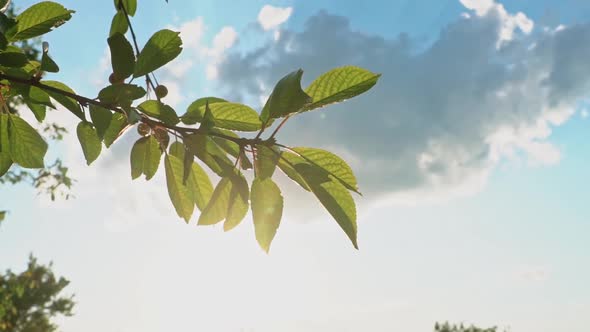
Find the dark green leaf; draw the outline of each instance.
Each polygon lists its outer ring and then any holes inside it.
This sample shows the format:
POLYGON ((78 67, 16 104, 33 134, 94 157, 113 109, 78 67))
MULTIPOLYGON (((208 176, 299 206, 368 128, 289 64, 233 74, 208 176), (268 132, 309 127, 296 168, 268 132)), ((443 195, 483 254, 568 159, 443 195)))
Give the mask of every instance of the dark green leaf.
POLYGON ((192 195, 192 191, 182 183, 183 171, 183 161, 172 155, 167 155, 165 158, 165 169, 167 182, 167 186, 170 198, 178 215, 188 223, 189 222, 195 207, 194 198, 192 195))
POLYGON ((123 11, 120 7, 120 5, 122 5, 127 13, 128 15, 133 16, 135 15, 137 7, 137 0, 114 0, 115 9, 123 11))
POLYGON ((124 131, 128 127, 127 121, 125 115, 118 113, 114 113, 112 118, 105 132, 103 140, 106 147, 110 147, 114 142, 124 131))
POLYGON ((376 74, 361 68, 350 66, 346 66, 331 70, 317 78, 305 91, 313 98, 313 103, 305 108, 306 111, 316 109, 334 103, 340 102, 351 98, 361 94, 372 88, 378 81, 380 74, 376 74))
POLYGON ((26 64, 28 63, 28 59, 26 55, 24 53, 16 52, 1 52, 0 55, 0 66, 9 67, 22 67, 26 64))
POLYGON ((312 98, 303 91, 301 87, 301 79, 304 71, 300 69, 287 75, 278 82, 266 103, 260 116, 263 123, 267 123, 269 119, 279 118, 301 110, 312 101, 312 98))
POLYGON ((17 24, 7 32, 7 37, 13 41, 28 39, 42 35, 61 25, 70 19, 71 15, 74 11, 69 10, 57 3, 49 1, 43 1, 28 8, 16 17, 17 24))
POLYGON ((182 41, 179 36, 179 33, 167 29, 163 29, 155 33, 148 41, 138 56, 136 66, 135 65, 134 77, 138 77, 143 76, 163 66, 177 57, 182 52, 182 41))
POLYGON ((114 75, 120 80, 126 79, 133 74, 135 63, 135 55, 132 46, 123 34, 119 33, 114 33, 108 40, 111 56, 111 62, 114 75))
POLYGON ((175 125, 180 121, 175 111, 171 107, 156 100, 148 100, 138 105, 138 109, 142 112, 147 115, 161 120, 165 123, 171 125, 175 125))
POLYGON ((101 102, 114 105, 129 106, 134 100, 139 99, 145 96, 146 92, 144 88, 136 85, 128 84, 117 84, 108 86, 99 92, 98 98, 101 102))
POLYGON ((359 193, 357 181, 353 173, 352 169, 348 166, 346 162, 339 157, 327 151, 315 148, 296 147, 292 149, 308 162, 317 166, 325 170, 341 182, 344 186, 353 191, 359 193))
POLYGON ((4 175, 10 168, 13 163, 12 159, 10 155, 10 146, 8 129, 9 115, 2 113, 0 113, 0 177, 4 175))
POLYGON ((252 216, 254 222, 256 238, 262 249, 269 253, 271 243, 275 235, 280 224, 283 210, 283 199, 279 187, 269 178, 263 179, 257 178, 252 182, 251 201, 252 216))
POLYGON ((1 31, 0 33, 0 50, 4 50, 6 49, 8 45, 8 41, 5 36, 1 31))
POLYGON ((90 117, 96 129, 98 135, 101 140, 103 139, 111 121, 113 117, 113 113, 109 110, 99 106, 94 105, 90 105, 89 108, 90 117))
POLYGON ((77 135, 83 151, 88 166, 97 159, 100 154, 102 147, 101 141, 99 137, 95 128, 90 123, 86 122, 80 122, 77 128, 77 135))
POLYGON ((131 163, 131 167, 132 179, 136 179, 144 173, 146 180, 150 180, 156 173, 160 163, 162 151, 158 142, 152 135, 140 138, 134 145, 131 151, 130 159, 131 163))
MULTIPOLYGON (((79 104, 75 99, 63 95, 63 94, 48 90, 45 90, 52 98, 74 114, 75 115, 82 120, 85 121, 85 117, 79 104)), ((41 83, 47 86, 51 87, 67 92, 75 94, 75 92, 70 88, 66 85, 60 82, 54 81, 42 81, 41 83)))
POLYGON ((44 71, 48 72, 55 73, 59 72, 59 67, 50 56, 49 56, 47 51, 43 51, 42 59, 41 64, 41 70, 44 71))
POLYGON ((189 105, 186 113, 181 117, 181 121, 185 124, 191 125, 203 121, 204 112, 201 112, 201 108, 205 107, 207 103, 210 105, 217 103, 224 102, 228 102, 225 100, 220 98, 212 97, 207 97, 198 99, 189 105))
POLYGON ((113 36, 114 34, 119 33, 124 35, 128 30, 128 22, 123 12, 119 10, 114 16, 112 20, 111 25, 109 36, 113 36))
POLYGON ((48 149, 48 145, 34 128, 29 125, 26 121, 17 116, 9 116, 8 133, 9 131, 9 147, 12 160, 24 168, 44 168, 44 157, 48 149))

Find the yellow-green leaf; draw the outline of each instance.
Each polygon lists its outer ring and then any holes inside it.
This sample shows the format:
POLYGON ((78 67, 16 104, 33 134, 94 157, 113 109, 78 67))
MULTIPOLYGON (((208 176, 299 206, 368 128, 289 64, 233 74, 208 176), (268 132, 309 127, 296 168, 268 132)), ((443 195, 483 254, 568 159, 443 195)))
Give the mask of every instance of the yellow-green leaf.
POLYGON ((175 111, 168 105, 164 104, 157 100, 148 100, 138 105, 138 109, 143 113, 150 116, 161 120, 165 123, 171 125, 175 125, 180 121, 175 111))
POLYGON ((216 224, 227 218, 230 195, 232 188, 232 181, 227 177, 220 180, 214 190, 210 200, 207 205, 203 210, 199 218, 198 224, 203 226, 216 224))
POLYGON ((136 179, 144 173, 146 180, 150 180, 156 173, 160 163, 162 151, 158 142, 152 135, 140 138, 134 145, 132 148, 130 156, 132 179, 136 179))
POLYGON ((134 77, 141 77, 163 66, 177 57, 182 52, 182 41, 178 33, 167 29, 163 29, 155 33, 148 41, 138 56, 134 72, 134 77))
MULTIPOLYGON (((216 127, 232 130, 248 132, 249 131, 259 131, 262 125, 257 112, 248 106, 242 104, 219 101, 209 104, 209 107, 216 127)), ((206 105, 197 105, 195 101, 188 109, 186 114, 182 116, 183 123, 187 124, 191 124, 202 121, 205 114, 206 105)))
POLYGON ((327 105, 343 101, 364 93, 373 87, 378 81, 380 74, 376 74, 361 68, 352 66, 343 66, 345 67, 336 68, 322 75, 312 82, 312 83, 306 90, 307 94, 313 98, 313 102, 309 105, 305 107, 306 111, 323 107, 327 105))
POLYGON ((104 143, 107 148, 111 146, 114 142, 124 131, 128 126, 126 118, 122 113, 115 113, 112 117, 110 122, 104 134, 104 143))
POLYGON ((283 210, 283 199, 279 187, 269 178, 263 179, 257 178, 252 182, 251 197, 251 206, 256 238, 262 249, 269 253, 271 243, 274 238, 281 221, 283 210))
POLYGON ((188 223, 189 222, 195 207, 194 199, 191 192, 188 187, 183 184, 183 171, 184 173, 183 161, 172 155, 167 155, 165 158, 165 171, 169 196, 178 215, 188 223))
POLYGON ((260 116, 262 122, 266 124, 269 119, 279 118, 300 111, 305 106, 312 102, 312 98, 302 90, 301 85, 303 70, 299 69, 283 77, 276 85, 272 93, 269 97, 264 107, 260 116))
POLYGON ((344 186, 353 191, 359 193, 357 181, 350 166, 343 160, 330 152, 321 149, 302 147, 297 147, 292 149, 307 161, 320 167, 328 172, 341 182, 344 186))
POLYGON ((9 39, 13 41, 28 39, 42 35, 61 25, 70 19, 71 15, 75 11, 69 10, 57 3, 49 1, 43 1, 28 8, 16 17, 17 24, 9 30, 6 34, 9 39))

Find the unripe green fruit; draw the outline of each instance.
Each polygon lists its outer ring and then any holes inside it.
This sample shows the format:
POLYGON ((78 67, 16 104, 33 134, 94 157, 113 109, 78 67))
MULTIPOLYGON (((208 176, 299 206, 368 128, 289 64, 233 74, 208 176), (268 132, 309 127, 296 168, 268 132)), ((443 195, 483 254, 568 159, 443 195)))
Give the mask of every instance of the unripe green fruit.
POLYGON ((140 123, 137 128, 138 133, 142 136, 146 136, 150 134, 151 130, 151 129, 148 125, 144 123, 140 123))
POLYGON ((155 89, 155 93, 157 98, 160 99, 166 97, 168 93, 168 90, 166 86, 162 85, 158 85, 155 89))

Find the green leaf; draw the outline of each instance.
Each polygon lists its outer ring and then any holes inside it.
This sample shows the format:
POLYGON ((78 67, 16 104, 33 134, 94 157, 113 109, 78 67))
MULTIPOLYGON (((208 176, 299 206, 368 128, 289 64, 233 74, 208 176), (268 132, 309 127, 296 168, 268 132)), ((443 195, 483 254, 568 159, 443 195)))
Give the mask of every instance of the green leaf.
POLYGON ((114 34, 119 33, 123 35, 128 31, 129 25, 128 27, 128 22, 123 12, 119 11, 114 16, 112 20, 111 25, 109 36, 113 36, 114 34))
POLYGON ((131 167, 132 179, 136 179, 144 173, 146 180, 150 180, 156 173, 160 163, 162 151, 158 142, 152 135, 140 138, 134 145, 131 151, 130 159, 131 163, 131 167))
POLYGON ((233 162, 229 159, 221 148, 208 136, 199 134, 192 134, 184 136, 184 141, 190 152, 202 161, 214 172, 221 177, 227 176, 233 168, 233 162))
POLYGON ((283 199, 279 187, 275 184, 271 178, 262 179, 257 177, 252 183, 251 198, 251 203, 252 215, 254 223, 256 239, 263 250, 269 252, 271 243, 276 233, 281 221, 283 210, 283 199))
POLYGON ((211 105, 217 103, 224 102, 228 102, 225 100, 220 98, 212 97, 206 97, 198 99, 190 104, 185 114, 181 116, 181 121, 185 124, 190 125, 195 124, 203 121, 204 113, 204 108, 207 104, 211 105), (199 110, 203 107, 203 111, 199 110))
POLYGON ((261 145, 257 146, 256 155, 255 165, 256 173, 256 177, 263 179, 270 178, 272 177, 274 173, 278 163, 280 152, 278 148, 274 147, 269 147, 261 145))
POLYGON ((24 168, 44 168, 44 157, 48 149, 48 145, 34 128, 29 125, 26 121, 17 116, 9 116, 9 123, 8 127, 9 137, 9 147, 12 160, 24 168))
POLYGON ((358 249, 357 238, 356 209, 354 201, 350 193, 344 185, 325 170, 308 162, 304 159, 296 155, 285 152, 282 154, 287 156, 294 168, 316 196, 322 204, 345 232, 353 243, 354 247, 358 249))
POLYGON ((171 125, 175 125, 180 121, 175 111, 168 105, 164 104, 157 100, 148 100, 137 106, 140 111, 149 116, 161 120, 165 123, 171 125))
POLYGON ((43 52, 41 64, 41 70, 44 71, 48 72, 55 73, 59 72, 59 67, 54 61, 48 54, 48 52, 44 50, 43 52))
MULTIPOLYGON (((65 96, 62 94, 49 90, 45 90, 52 98, 74 114, 75 115, 82 120, 85 121, 85 117, 79 104, 76 100, 70 97, 65 96)), ((66 85, 60 82, 54 81, 42 81, 41 84, 74 94, 76 93, 66 85)))
POLYGON ((28 59, 26 55, 24 53, 16 52, 1 52, 0 55, 0 66, 9 67, 22 67, 28 63, 28 59))
POLYGON ((313 103, 304 109, 307 111, 323 107, 327 105, 343 101, 364 93, 373 87, 378 81, 380 74, 376 74, 361 68, 352 66, 346 66, 331 70, 317 78, 305 91, 313 98, 313 103))
POLYGON ((36 104, 29 101, 25 100, 25 103, 27 106, 32 112, 37 120, 37 121, 41 122, 45 119, 46 113, 46 106, 41 104, 36 104))
POLYGON ((309 187, 305 181, 293 167, 294 164, 290 162, 297 162, 293 159, 302 160, 299 156, 282 151, 281 156, 278 162, 278 166, 284 174, 288 176, 292 180, 298 184, 307 191, 311 191, 309 187), (289 156, 293 156, 290 159, 289 156))
MULTIPOLYGON (((241 131, 256 131, 260 130, 262 124, 256 111, 245 105, 236 103, 224 102, 216 102, 209 105, 214 121, 216 127, 232 130, 241 131)), ((193 124, 202 121, 207 107, 203 105, 196 107, 194 102, 189 107, 186 114, 181 117, 184 124, 193 124)))
POLYGON ((0 32, 0 50, 4 50, 6 49, 8 45, 8 41, 5 36, 4 33, 0 32))
POLYGON ((167 183, 168 193, 178 215, 188 223, 189 222, 195 207, 194 198, 188 187, 184 185, 182 180, 183 176, 183 161, 172 155, 167 155, 165 158, 165 168, 167 183))
POLYGON ((300 111, 305 106, 312 102, 312 98, 303 91, 301 87, 301 79, 304 71, 300 69, 289 74, 280 80, 276 85, 272 93, 266 103, 260 116, 263 123, 267 123, 269 119, 279 118, 300 111))
POLYGON ((90 117, 96 129, 98 136, 102 141, 113 117, 113 113, 109 110, 99 106, 94 105, 90 105, 89 108, 90 117))
POLYGON ((101 102, 114 105, 129 106, 133 100, 139 99, 145 96, 146 92, 144 88, 136 85, 128 84, 117 84, 115 85, 111 85, 106 87, 99 92, 98 98, 101 102))
MULTIPOLYGON (((192 191, 192 195, 199 210, 203 211, 210 200, 214 189, 210 180, 206 172, 196 162, 192 162, 191 168, 185 185, 192 191)), ((169 149, 169 153, 181 160, 185 160, 185 146, 179 142, 174 142, 169 149)))
POLYGON ((108 38, 109 49, 110 48, 112 68, 114 73, 118 79, 125 79, 132 75, 135 67, 135 55, 132 46, 123 34, 119 33, 116 33, 108 38))
POLYGON ((315 148, 297 147, 292 149, 308 162, 317 166, 325 170, 341 182, 348 189, 360 194, 358 188, 357 181, 350 166, 343 160, 339 157, 327 151, 315 148))
POLYGON ((125 10, 129 16, 134 16, 136 12, 137 6, 137 0, 114 0, 115 9, 123 11, 119 6, 120 4, 123 5, 125 10))
POLYGON ((0 222, 4 221, 7 213, 7 211, 0 211, 0 222))
POLYGON ((96 130, 91 123, 87 122, 80 122, 77 128, 77 135, 87 162, 87 165, 89 165, 99 157, 102 148, 102 145, 96 130))
POLYGON ((182 41, 178 33, 167 29, 163 29, 155 33, 148 41, 138 56, 136 66, 135 65, 134 77, 141 77, 163 66, 177 57, 182 52, 182 41))
POLYGON ((110 147, 114 142, 124 131, 128 127, 127 121, 125 115, 118 113, 114 113, 112 118, 105 132, 103 140, 106 147, 110 147))
POLYGON ((15 41, 33 38, 47 33, 69 20, 73 12, 75 11, 69 10, 57 3, 49 1, 43 1, 30 7, 17 16, 16 19, 17 24, 7 32, 7 36, 10 40, 15 41))
POLYGON ((220 180, 214 190, 210 200, 206 207, 203 210, 199 218, 198 225, 213 225, 222 221, 227 218, 230 195, 232 188, 232 181, 227 177, 220 180))
POLYGON ((224 225, 224 231, 228 232, 240 224, 248 212, 249 206, 248 202, 250 194, 248 184, 243 175, 236 171, 237 174, 232 175, 230 178, 232 185, 229 197, 228 206, 228 211, 224 225))
POLYGON ((9 115, 2 113, 0 113, 0 177, 4 175, 10 168, 13 163, 12 159, 10 155, 10 146, 8 129, 9 115))

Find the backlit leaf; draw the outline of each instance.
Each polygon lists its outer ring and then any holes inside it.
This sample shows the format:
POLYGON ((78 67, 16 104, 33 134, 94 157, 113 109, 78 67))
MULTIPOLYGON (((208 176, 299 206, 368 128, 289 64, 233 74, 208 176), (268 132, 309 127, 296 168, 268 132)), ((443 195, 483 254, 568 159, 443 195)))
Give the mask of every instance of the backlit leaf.
POLYGON ((86 122, 80 122, 77 128, 77 135, 83 151, 88 166, 97 159, 100 154, 102 147, 101 141, 99 137, 95 128, 90 123, 86 122))
POLYGON ((185 114, 181 117, 181 121, 185 124, 195 124, 203 121, 204 112, 204 108, 207 104, 211 105, 217 103, 224 102, 228 102, 225 100, 220 98, 212 97, 207 97, 198 99, 190 104, 185 114))
POLYGON ((138 105, 138 109, 143 113, 147 115, 161 120, 165 123, 171 125, 175 125, 180 121, 175 111, 170 106, 166 105, 157 100, 148 100, 138 105))
POLYGON ((167 155, 165 158, 165 171, 169 196, 178 215, 188 223, 189 222, 195 207, 194 198, 192 197, 192 193, 187 186, 182 183, 183 173, 183 161, 172 155, 167 155))
POLYGON ((113 72, 117 79, 121 80, 125 79, 133 74, 135 63, 135 55, 132 46, 123 34, 119 33, 116 33, 108 38, 108 42, 111 56, 111 61, 113 72))
MULTIPOLYGON (((53 91, 49 90, 45 90, 52 98, 74 114, 75 115, 82 120, 85 121, 85 117, 79 104, 76 100, 70 97, 64 96, 63 94, 53 91)), ((75 94, 73 90, 63 83, 55 81, 41 81, 42 84, 59 90, 75 94)))
POLYGON ((25 120, 17 116, 9 116, 8 132, 9 134, 9 147, 12 160, 24 168, 44 168, 44 157, 48 148, 47 144, 35 129, 28 124, 25 120))
POLYGON ((143 76, 163 66, 177 57, 182 52, 182 41, 178 33, 167 29, 163 29, 155 33, 148 41, 138 56, 134 72, 134 77, 138 77, 143 76))
POLYGON ((306 90, 307 94, 313 98, 313 103, 306 107, 305 110, 313 110, 334 103, 340 102, 351 98, 361 94, 372 88, 378 81, 380 74, 376 74, 361 68, 352 66, 346 66, 331 70, 317 78, 306 90))
POLYGON ((43 1, 28 8, 16 17, 17 24, 6 33, 8 38, 13 41, 28 39, 42 35, 61 25, 70 19, 73 12, 75 11, 69 10, 57 3, 49 1, 43 1))
POLYGON ((301 79, 304 71, 300 69, 289 74, 282 78, 276 85, 272 93, 266 103, 260 116, 263 123, 266 123, 269 119, 280 118, 292 113, 300 111, 303 107, 311 103, 312 98, 303 91, 301 87, 301 79))
POLYGON ((122 113, 114 113, 108 127, 107 128, 103 137, 104 143, 107 148, 111 146, 118 137, 123 133, 124 129, 128 126, 126 118, 122 113))
POLYGON ((269 253, 271 243, 279 227, 283 211, 283 199, 279 187, 269 178, 263 179, 257 178, 252 182, 251 201, 251 206, 256 238, 262 249, 269 253))
POLYGON ((152 135, 140 138, 134 145, 130 155, 132 179, 136 179, 144 173, 146 180, 150 180, 156 173, 160 163, 162 151, 158 142, 152 135))
POLYGON ((320 167, 331 174, 350 190, 354 191, 358 193, 358 186, 356 178, 353 173, 352 169, 348 166, 346 162, 339 157, 327 151, 315 148, 297 147, 292 149, 307 161, 320 167))

